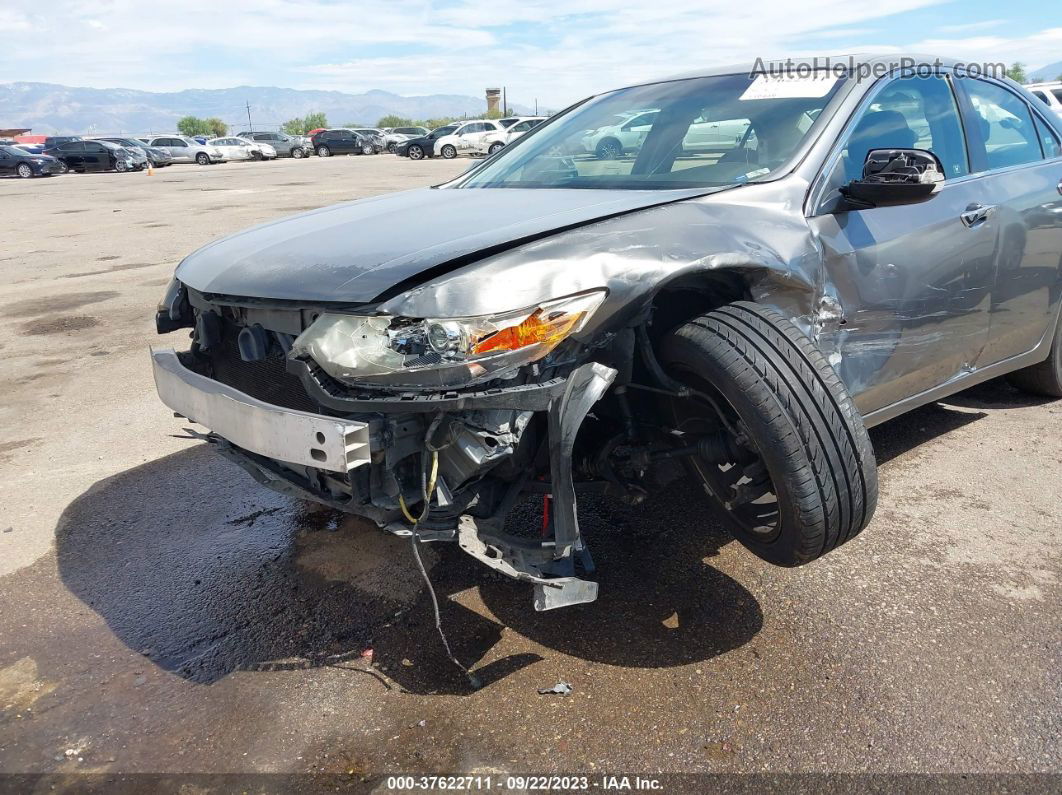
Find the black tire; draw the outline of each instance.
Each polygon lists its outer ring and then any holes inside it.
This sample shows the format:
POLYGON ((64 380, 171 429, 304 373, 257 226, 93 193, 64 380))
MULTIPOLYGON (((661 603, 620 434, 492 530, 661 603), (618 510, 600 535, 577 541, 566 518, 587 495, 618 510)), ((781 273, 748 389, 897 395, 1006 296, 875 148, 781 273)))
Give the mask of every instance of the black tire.
POLYGON ((1062 317, 1056 323, 1055 333, 1048 357, 1042 362, 1008 374, 1007 379, 1012 385, 1021 390, 1033 394, 1057 398, 1062 397, 1062 317))
POLYGON ((597 158, 603 160, 612 160, 617 159, 623 155, 623 148, 618 140, 611 138, 606 138, 597 145, 595 152, 597 158))
POLYGON ((374 146, 370 144, 366 144, 362 146, 360 151, 362 155, 372 155, 376 154, 376 150, 374 146))
POLYGON ((316 147, 316 155, 323 158, 331 156, 331 152, 329 147, 324 145, 316 147))
MULTIPOLYGON (((736 302, 711 312, 678 328, 663 340, 661 362, 672 375, 716 402, 738 431, 735 464, 713 464, 698 456, 688 460, 738 540, 760 558, 781 566, 807 564, 856 536, 869 523, 876 506, 878 488, 875 456, 863 422, 840 378, 808 337, 779 312, 750 302, 736 302), (759 504, 766 496, 742 503, 741 488, 753 493, 766 488, 775 501, 759 504), (738 489, 720 495, 721 484, 738 484, 738 489)), ((685 415, 694 401, 675 399, 670 404, 676 428, 698 411, 713 418, 719 416, 705 404, 685 415)))
POLYGON ((440 155, 445 159, 454 159, 457 155, 457 151, 455 147, 451 144, 447 144, 442 147, 440 151, 440 155))
POLYGON ((32 167, 26 163, 20 163, 17 168, 17 173, 19 177, 24 178, 31 178, 34 176, 32 167))
POLYGON ((130 168, 127 162, 123 160, 116 160, 114 166, 116 171, 120 173, 128 172, 130 168))
POLYGON ((505 144, 499 141, 500 142, 495 142, 490 145, 487 152, 488 155, 492 155, 504 147, 505 144))
POLYGON ((387 144, 387 151, 393 155, 397 153, 397 146, 394 142, 387 144))
POLYGON ((196 155, 195 160, 198 165, 204 166, 210 164, 210 158, 208 154, 204 152, 200 152, 196 155))
POLYGON ((424 159, 425 155, 423 148, 419 145, 412 145, 408 147, 407 156, 412 160, 419 160, 424 159))
POLYGON ((306 154, 303 148, 299 147, 294 147, 291 151, 292 158, 296 159, 300 159, 305 158, 306 154))

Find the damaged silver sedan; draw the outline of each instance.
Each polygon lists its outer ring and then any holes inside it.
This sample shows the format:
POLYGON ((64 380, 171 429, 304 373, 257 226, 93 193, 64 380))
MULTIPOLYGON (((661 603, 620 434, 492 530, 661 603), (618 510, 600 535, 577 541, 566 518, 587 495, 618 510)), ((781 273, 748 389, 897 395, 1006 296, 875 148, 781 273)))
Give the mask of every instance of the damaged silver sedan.
POLYGON ((157 313, 159 333, 192 328, 189 351, 153 350, 159 396, 175 412, 209 429, 205 436, 267 487, 363 516, 416 541, 451 541, 493 569, 534 585, 536 610, 594 600, 593 562, 578 522, 578 498, 592 493, 634 502, 683 472, 701 485, 736 538, 758 556, 784 567, 810 562, 856 536, 870 521, 877 500, 877 468, 865 428, 999 374, 1034 392, 1062 397, 1062 339, 1058 325, 1062 280, 1062 129, 1021 86, 940 66, 930 74, 894 70, 873 81, 808 65, 789 75, 725 69, 624 88, 576 104, 447 184, 333 206, 268 223, 210 244, 182 261, 157 313), (542 526, 523 528, 505 519, 526 495, 549 496, 542 526), (614 129, 627 136, 615 157, 600 159, 582 145, 588 130, 614 129), (738 132, 711 137, 715 126, 738 132))

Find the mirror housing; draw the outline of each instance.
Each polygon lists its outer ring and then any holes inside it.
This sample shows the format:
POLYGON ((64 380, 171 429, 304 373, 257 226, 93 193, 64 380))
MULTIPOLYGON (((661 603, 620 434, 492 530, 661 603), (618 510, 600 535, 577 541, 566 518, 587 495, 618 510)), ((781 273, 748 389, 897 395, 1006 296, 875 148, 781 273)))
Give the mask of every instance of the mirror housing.
POLYGON ((937 184, 944 180, 943 167, 938 157, 929 150, 913 149, 875 149, 869 151, 864 162, 863 177, 839 188, 848 210, 917 203, 931 197, 937 184))

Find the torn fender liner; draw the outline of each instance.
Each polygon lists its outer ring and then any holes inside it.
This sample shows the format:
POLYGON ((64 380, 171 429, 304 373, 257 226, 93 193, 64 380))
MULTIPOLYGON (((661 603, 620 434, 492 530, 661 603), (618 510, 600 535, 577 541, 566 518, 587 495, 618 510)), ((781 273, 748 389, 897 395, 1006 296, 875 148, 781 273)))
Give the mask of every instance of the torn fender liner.
POLYGON ((367 303, 407 280, 443 264, 502 247, 512 247, 547 234, 629 212, 714 192, 710 188, 658 191, 599 190, 469 189, 420 189, 332 206, 260 225, 207 245, 187 257, 179 266, 175 276, 183 283, 203 293, 309 302, 367 303))
POLYGON ((599 363, 588 363, 573 371, 566 382, 564 391, 550 404, 548 420, 549 452, 553 498, 554 544, 510 536, 506 534, 477 526, 475 520, 466 515, 459 519, 458 542, 463 550, 488 566, 506 575, 535 585, 534 608, 539 611, 594 601, 598 591, 597 583, 576 578, 573 554, 584 550, 577 518, 576 497, 572 469, 572 454, 578 430, 590 409, 605 393, 617 374, 616 370, 599 363))
POLYGON ((458 540, 461 549, 492 569, 520 581, 533 583, 535 587, 534 607, 537 612, 575 604, 591 602, 597 599, 598 583, 573 577, 544 577, 541 567, 543 546, 529 539, 525 544, 520 544, 518 539, 496 536, 480 531, 473 519, 467 515, 459 519, 458 540))

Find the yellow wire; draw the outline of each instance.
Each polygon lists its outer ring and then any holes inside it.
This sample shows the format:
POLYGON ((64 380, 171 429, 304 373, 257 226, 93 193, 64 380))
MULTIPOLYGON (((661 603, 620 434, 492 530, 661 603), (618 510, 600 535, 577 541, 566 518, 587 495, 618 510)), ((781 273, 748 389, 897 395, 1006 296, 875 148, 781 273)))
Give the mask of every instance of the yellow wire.
POLYGON ((432 459, 430 475, 426 490, 423 496, 424 501, 424 505, 420 518, 415 518, 409 510, 404 500, 404 496, 400 493, 399 498, 399 502, 402 513, 405 517, 414 527, 427 516, 430 506, 430 501, 435 491, 438 471, 438 451, 432 451, 432 459))

